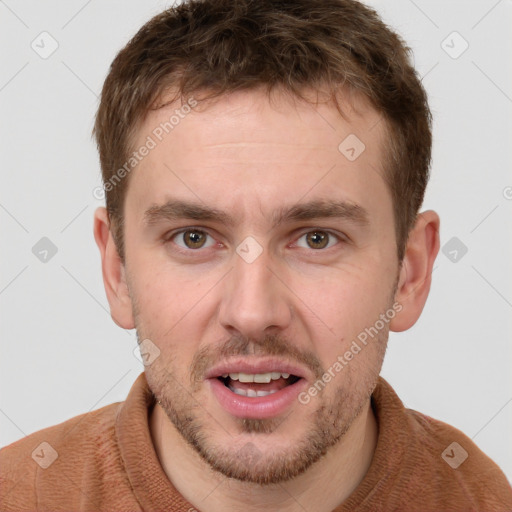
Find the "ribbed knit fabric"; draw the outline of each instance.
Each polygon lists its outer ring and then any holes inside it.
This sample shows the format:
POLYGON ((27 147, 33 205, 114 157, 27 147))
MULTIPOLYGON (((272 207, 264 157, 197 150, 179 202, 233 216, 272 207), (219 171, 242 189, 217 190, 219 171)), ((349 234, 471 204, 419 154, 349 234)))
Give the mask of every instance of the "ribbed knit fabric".
MULTIPOLYGON (((165 511, 188 512, 197 510, 178 493, 166 476, 159 462, 151 440, 148 419, 154 401, 143 372, 133 385, 125 402, 110 405, 32 434, 0 450, 0 511, 117 511, 165 511)), ((372 404, 379 427, 377 446, 369 471, 352 495, 332 512, 421 511, 512 511, 512 488, 498 466, 479 450, 471 440, 455 428, 406 408, 386 381, 381 377, 372 397, 372 404), (469 455, 455 470, 464 452, 456 445, 445 451, 454 441, 469 455)))

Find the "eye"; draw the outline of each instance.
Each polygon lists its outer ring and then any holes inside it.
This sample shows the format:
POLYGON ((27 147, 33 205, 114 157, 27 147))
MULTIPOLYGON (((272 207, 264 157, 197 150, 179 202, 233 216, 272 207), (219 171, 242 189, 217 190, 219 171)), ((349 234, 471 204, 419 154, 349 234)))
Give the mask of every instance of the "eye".
POLYGON ((322 230, 314 230, 309 232, 302 235, 297 241, 297 245, 301 247, 313 249, 318 250, 332 247, 340 238, 332 233, 322 230), (303 239, 305 239, 305 245, 298 242, 303 239))
POLYGON ((206 232, 198 229, 192 228, 175 233, 167 239, 172 240, 180 247, 186 249, 199 249, 205 247, 209 247, 215 244, 215 240, 206 232), (210 245, 206 245, 208 236, 211 240, 210 245))

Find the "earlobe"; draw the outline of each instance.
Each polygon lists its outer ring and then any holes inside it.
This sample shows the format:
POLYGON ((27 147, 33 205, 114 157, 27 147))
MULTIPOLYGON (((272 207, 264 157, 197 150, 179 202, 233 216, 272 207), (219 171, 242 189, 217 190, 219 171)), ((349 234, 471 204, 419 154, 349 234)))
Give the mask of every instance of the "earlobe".
POLYGON ((390 323, 390 330, 397 332, 406 330, 413 326, 420 316, 425 304, 430 290, 432 269, 439 250, 440 243, 439 236, 440 219, 436 212, 429 210, 418 215, 414 228, 410 232, 403 262, 400 271, 395 300, 402 308, 390 323))
POLYGON ((135 326, 133 316, 132 305, 126 280, 125 267, 120 258, 110 230, 110 223, 107 211, 104 207, 100 207, 95 211, 94 220, 94 237, 100 251, 104 286, 109 304, 112 318, 116 324, 125 329, 133 329, 135 326))

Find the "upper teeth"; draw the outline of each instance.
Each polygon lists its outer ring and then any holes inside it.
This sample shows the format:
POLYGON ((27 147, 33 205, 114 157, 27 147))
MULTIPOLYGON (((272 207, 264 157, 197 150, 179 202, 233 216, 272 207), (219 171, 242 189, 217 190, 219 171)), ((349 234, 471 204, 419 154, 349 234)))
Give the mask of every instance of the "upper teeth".
POLYGON ((290 375, 289 373, 273 372, 253 374, 241 373, 235 373, 223 374, 222 377, 225 378, 229 377, 233 380, 237 380, 241 382, 269 383, 272 380, 276 380, 282 377, 282 378, 287 379, 290 375))

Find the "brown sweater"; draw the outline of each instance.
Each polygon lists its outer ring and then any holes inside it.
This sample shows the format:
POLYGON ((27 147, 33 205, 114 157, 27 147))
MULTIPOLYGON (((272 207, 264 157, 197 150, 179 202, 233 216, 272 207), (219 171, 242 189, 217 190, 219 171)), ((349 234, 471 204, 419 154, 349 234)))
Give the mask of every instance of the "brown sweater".
MULTIPOLYGON (((125 402, 110 405, 32 434, 0 450, 0 511, 176 511, 187 512, 197 510, 179 494, 163 472, 152 444, 148 423, 148 415, 154 401, 143 372, 135 382, 125 402)), ((469 438, 454 428, 412 410, 406 409, 389 384, 381 378, 371 400, 379 427, 377 447, 369 471, 355 491, 335 512, 416 511, 512 511, 512 489, 503 473, 469 438)))

